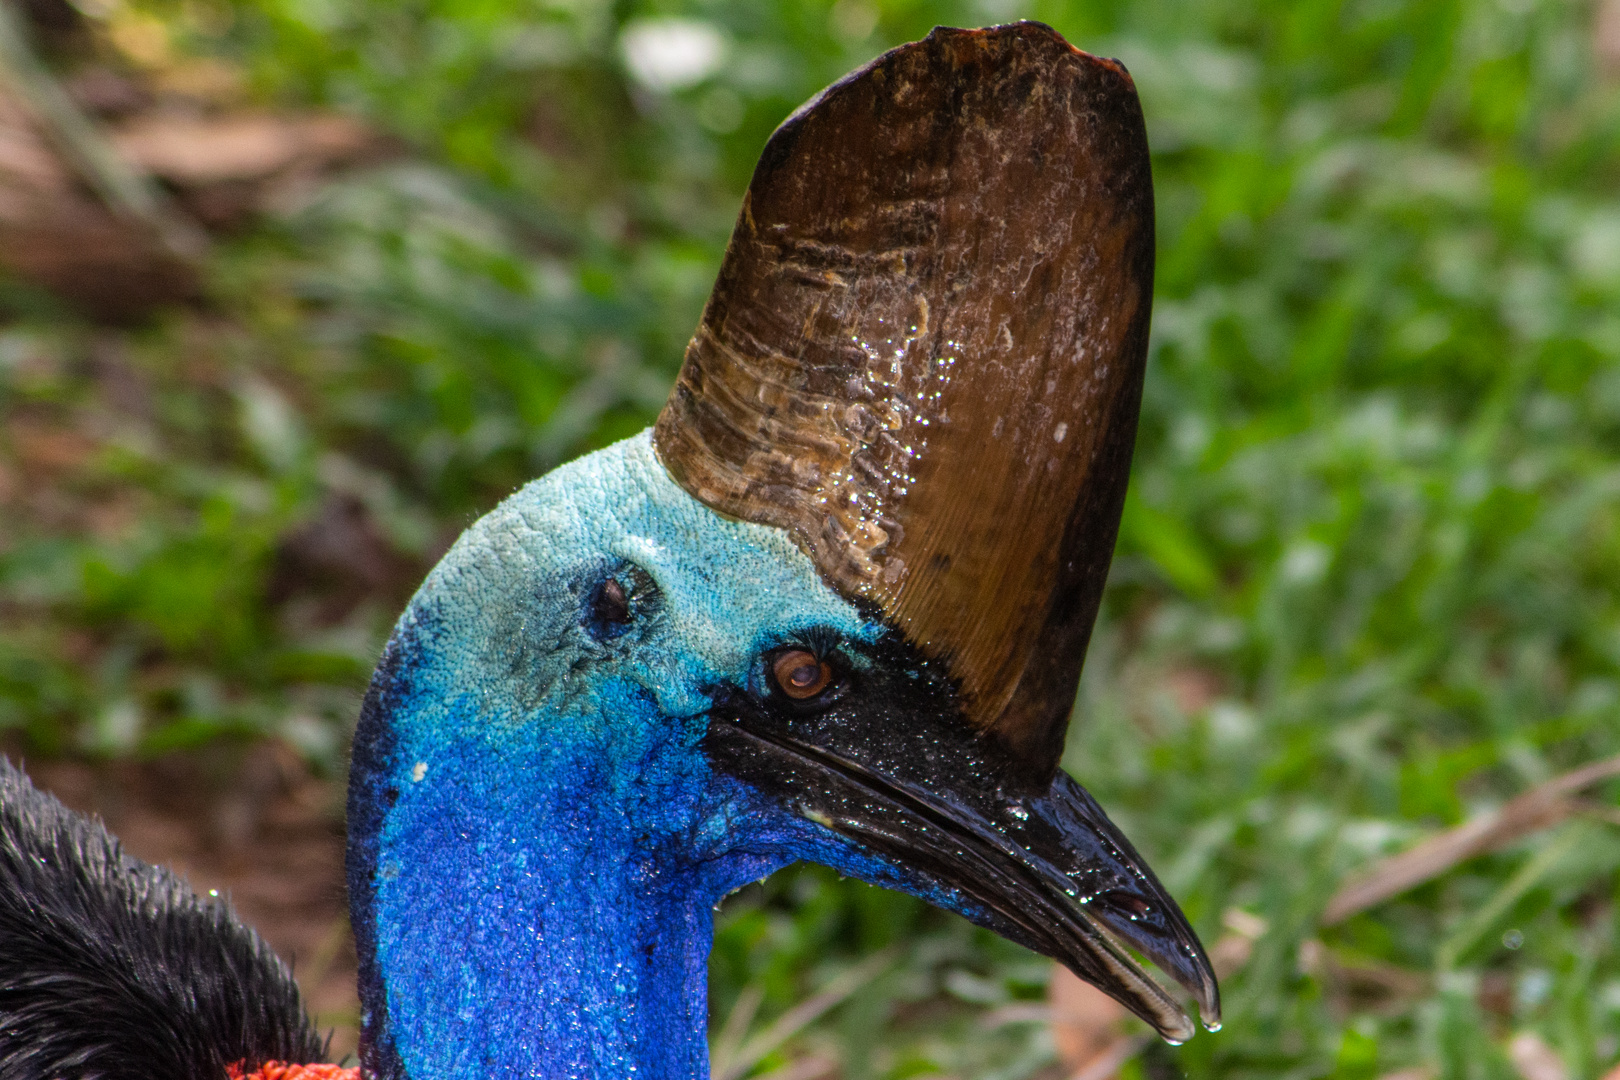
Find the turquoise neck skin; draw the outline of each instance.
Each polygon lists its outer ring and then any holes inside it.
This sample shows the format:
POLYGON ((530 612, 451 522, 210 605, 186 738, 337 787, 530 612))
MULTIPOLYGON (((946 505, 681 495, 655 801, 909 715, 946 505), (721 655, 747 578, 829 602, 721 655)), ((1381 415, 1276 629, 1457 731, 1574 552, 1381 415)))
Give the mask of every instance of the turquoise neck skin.
POLYGON ((864 879, 919 891, 903 874, 710 767, 700 747, 713 694, 723 686, 760 690, 764 651, 820 633, 869 642, 883 631, 824 585, 806 556, 778 529, 723 519, 672 483, 643 433, 534 481, 468 530, 434 570, 402 618, 375 677, 356 737, 350 792, 350 892, 362 969, 363 1063, 371 1077, 465 1080, 505 1077, 688 1080, 708 1077, 706 974, 714 905, 730 891, 799 858, 820 862, 864 879), (630 592, 631 619, 621 626, 592 621, 593 601, 610 575, 630 592))

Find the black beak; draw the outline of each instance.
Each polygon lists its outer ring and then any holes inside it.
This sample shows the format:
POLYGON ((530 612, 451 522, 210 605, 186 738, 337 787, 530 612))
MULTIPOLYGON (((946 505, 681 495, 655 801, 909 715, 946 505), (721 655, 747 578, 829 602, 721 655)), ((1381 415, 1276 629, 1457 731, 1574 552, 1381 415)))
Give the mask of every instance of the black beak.
POLYGON ((714 766, 748 781, 802 816, 842 835, 895 868, 900 883, 931 900, 943 895, 972 920, 1061 963, 1124 1005, 1174 1044, 1188 1040, 1196 1030, 1186 1011, 1131 955, 1133 949, 1156 964, 1193 996, 1207 1029, 1219 1028, 1220 1007, 1217 980, 1197 936, 1154 874, 1088 793, 1060 770, 1045 787, 1027 780, 996 742, 967 730, 948 689, 895 658, 874 656, 830 700, 805 707, 771 694, 723 694, 711 717, 705 748, 714 766))

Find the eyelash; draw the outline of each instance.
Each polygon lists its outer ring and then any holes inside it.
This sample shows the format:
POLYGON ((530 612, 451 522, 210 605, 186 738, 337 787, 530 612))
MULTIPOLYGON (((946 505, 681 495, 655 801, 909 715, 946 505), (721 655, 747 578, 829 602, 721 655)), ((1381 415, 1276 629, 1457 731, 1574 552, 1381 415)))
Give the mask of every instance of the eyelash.
POLYGON ((800 647, 814 654, 820 660, 831 660, 842 642, 842 635, 830 628, 822 626, 814 626, 806 629, 797 635, 796 640, 785 642, 780 648, 800 647))

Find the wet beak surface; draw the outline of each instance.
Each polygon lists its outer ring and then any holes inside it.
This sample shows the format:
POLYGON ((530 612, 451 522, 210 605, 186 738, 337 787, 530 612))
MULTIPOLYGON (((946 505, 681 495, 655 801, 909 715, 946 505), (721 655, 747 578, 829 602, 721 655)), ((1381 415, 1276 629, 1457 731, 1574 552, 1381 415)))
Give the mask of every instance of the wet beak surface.
POLYGON ((1167 1041, 1183 1042, 1194 1034, 1193 1022, 1181 1005, 1143 969, 1132 950, 1155 963, 1192 996, 1208 1029, 1219 1027, 1219 993, 1212 967, 1185 917, 1146 864, 1087 792, 1060 770, 1045 789, 1016 780, 993 741, 962 732, 959 723, 931 721, 924 700, 914 710, 890 694, 873 717, 873 694, 857 694, 816 716, 786 716, 741 695, 723 703, 712 716, 705 746, 713 763, 775 796, 800 815, 848 838, 929 890, 960 896, 962 910, 982 925, 1064 964, 1145 1020, 1167 1041))

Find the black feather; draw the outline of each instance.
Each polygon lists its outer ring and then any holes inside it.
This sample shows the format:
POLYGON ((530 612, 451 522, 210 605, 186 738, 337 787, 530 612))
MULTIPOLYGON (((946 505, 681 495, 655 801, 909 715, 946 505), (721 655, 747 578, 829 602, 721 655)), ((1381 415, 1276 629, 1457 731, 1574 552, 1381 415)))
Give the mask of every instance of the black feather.
POLYGON ((236 920, 225 903, 198 897, 173 872, 132 859, 98 822, 71 813, 55 799, 34 789, 25 775, 0 756, 0 1077, 4 1080, 223 1080, 227 1064, 245 1060, 250 1069, 268 1060, 308 1063, 322 1060, 324 1048, 304 1011, 292 975, 259 936, 236 920))

